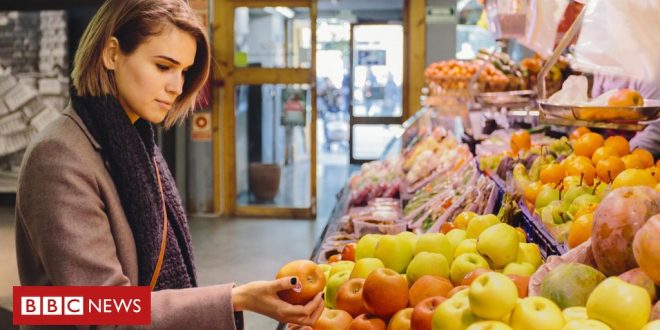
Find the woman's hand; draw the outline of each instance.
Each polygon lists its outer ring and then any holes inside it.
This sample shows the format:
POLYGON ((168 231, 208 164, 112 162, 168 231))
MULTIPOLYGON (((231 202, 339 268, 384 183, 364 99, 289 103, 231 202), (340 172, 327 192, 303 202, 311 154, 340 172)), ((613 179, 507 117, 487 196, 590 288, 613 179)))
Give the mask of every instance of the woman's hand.
POLYGON ((235 287, 232 291, 233 306, 235 311, 250 311, 265 315, 279 321, 284 322, 311 326, 320 316, 324 308, 322 293, 320 293, 304 306, 290 304, 280 299, 276 292, 292 289, 302 284, 296 277, 285 277, 271 281, 259 281, 251 282, 241 286, 235 287))

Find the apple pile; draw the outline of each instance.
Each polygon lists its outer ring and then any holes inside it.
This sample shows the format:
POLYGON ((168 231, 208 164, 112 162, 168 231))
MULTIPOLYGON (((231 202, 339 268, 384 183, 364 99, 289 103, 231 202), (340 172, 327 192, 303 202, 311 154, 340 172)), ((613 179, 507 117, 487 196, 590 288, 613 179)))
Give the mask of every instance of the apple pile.
POLYGON ((350 244, 344 248, 341 260, 319 265, 326 277, 325 296, 325 306, 327 310, 318 322, 329 325, 319 325, 314 329, 386 329, 426 329, 430 329, 436 308, 452 297, 465 289, 484 273, 494 273, 506 278, 513 288, 515 297, 526 297, 529 278, 543 262, 538 246, 533 243, 526 243, 525 233, 507 224, 501 223, 495 215, 477 215, 471 212, 463 212, 454 219, 454 228, 446 233, 427 233, 419 236, 411 232, 404 232, 394 235, 367 234, 354 245, 350 244))

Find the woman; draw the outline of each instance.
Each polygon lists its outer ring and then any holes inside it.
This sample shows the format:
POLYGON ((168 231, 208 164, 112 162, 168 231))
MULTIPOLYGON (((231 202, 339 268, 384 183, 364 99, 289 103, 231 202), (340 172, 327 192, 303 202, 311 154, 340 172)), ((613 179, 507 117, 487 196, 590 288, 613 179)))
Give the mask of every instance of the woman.
POLYGON ((322 295, 317 296, 305 306, 292 306, 278 298, 277 291, 301 288, 301 281, 295 278, 249 283, 239 287, 229 284, 198 288, 186 217, 172 177, 154 140, 152 125, 163 122, 167 128, 182 120, 191 112, 198 94, 209 74, 210 60, 209 44, 203 29, 185 0, 109 0, 103 4, 86 29, 75 55, 72 79, 71 103, 60 118, 39 134, 25 153, 17 193, 17 258, 22 285, 92 286, 97 285, 117 286, 138 285, 152 287, 152 328, 231 329, 242 326, 240 310, 254 311, 282 321, 310 325, 318 318, 323 309, 322 295))

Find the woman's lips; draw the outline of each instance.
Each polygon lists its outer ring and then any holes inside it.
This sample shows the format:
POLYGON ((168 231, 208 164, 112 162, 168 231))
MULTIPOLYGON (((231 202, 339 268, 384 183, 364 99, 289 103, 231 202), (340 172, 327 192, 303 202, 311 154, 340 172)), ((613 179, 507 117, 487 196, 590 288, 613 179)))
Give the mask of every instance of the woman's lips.
POLYGON ((161 109, 166 110, 170 110, 172 105, 171 104, 171 103, 166 102, 158 100, 155 101, 159 104, 159 105, 161 109))

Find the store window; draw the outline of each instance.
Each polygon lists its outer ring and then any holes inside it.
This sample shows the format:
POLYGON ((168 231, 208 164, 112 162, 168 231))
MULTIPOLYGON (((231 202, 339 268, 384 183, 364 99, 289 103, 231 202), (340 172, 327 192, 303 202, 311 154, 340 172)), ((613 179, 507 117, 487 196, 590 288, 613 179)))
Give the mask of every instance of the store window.
POLYGON ((482 1, 474 0, 460 0, 457 5, 458 13, 458 19, 456 45, 456 59, 474 59, 480 49, 488 49, 496 46, 496 42, 491 32, 487 30, 486 18, 482 1))
POLYGON ((358 124, 352 126, 353 142, 353 157, 358 160, 371 160, 380 158, 384 153, 385 149, 392 140, 400 136, 403 130, 401 125, 364 125, 358 124))
POLYGON ((235 89, 236 97, 235 113, 236 137, 236 179, 237 202, 238 206, 259 205, 304 208, 310 206, 310 177, 311 155, 310 127, 311 117, 311 91, 308 85, 261 84, 263 85, 240 85, 235 89))
POLYGON ((236 67, 254 66, 268 68, 311 68, 311 33, 309 17, 309 8, 272 7, 257 8, 237 7, 234 13, 234 61, 236 67))

